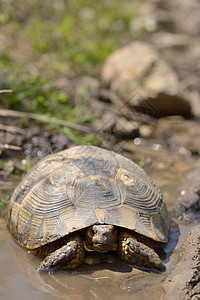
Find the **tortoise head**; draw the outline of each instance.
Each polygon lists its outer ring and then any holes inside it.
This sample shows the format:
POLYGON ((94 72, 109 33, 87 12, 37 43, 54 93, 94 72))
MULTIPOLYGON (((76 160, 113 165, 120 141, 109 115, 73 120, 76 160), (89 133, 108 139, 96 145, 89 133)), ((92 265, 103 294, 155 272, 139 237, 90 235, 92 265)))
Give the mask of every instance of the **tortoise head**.
POLYGON ((84 246, 87 251, 95 251, 103 253, 112 250, 117 250, 117 239, 118 235, 117 230, 114 225, 94 225, 89 227, 85 230, 84 237, 84 246))

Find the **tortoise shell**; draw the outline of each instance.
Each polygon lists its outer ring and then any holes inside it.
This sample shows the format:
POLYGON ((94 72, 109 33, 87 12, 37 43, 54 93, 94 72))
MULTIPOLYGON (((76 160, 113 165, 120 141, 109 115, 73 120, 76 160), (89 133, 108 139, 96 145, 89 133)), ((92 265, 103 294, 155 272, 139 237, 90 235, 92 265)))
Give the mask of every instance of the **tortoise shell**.
POLYGON ((68 149, 55 154, 50 155, 38 162, 34 168, 30 170, 21 182, 15 189, 8 207, 8 227, 11 233, 20 244, 29 249, 34 249, 47 243, 52 242, 72 232, 76 231, 94 224, 110 224, 127 228, 152 239, 159 242, 168 242, 169 236, 169 220, 166 206, 160 191, 145 172, 136 164, 130 160, 116 153, 96 147, 83 145, 68 149))

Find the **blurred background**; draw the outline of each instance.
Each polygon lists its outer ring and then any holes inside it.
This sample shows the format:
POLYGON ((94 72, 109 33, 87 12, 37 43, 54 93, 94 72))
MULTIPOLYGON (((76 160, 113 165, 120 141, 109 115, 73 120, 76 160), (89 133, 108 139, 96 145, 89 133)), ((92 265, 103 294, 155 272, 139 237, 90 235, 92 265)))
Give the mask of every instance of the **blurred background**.
POLYGON ((74 88, 77 78, 81 78, 86 75, 99 78, 101 67, 108 55, 119 47, 128 43, 135 35, 132 31, 131 24, 137 13, 137 5, 128 1, 117 1, 113 4, 107 2, 95 3, 92 1, 78 1, 76 2, 59 0, 43 2, 39 1, 8 1, 0 1, 0 15, 1 33, 0 37, 1 65, 1 87, 5 87, 6 79, 13 90, 13 95, 8 95, 1 102, 1 106, 14 109, 44 113, 58 117, 66 118, 72 121, 82 122, 81 116, 87 115, 81 106, 81 103, 77 103, 76 112, 73 108, 69 114, 70 105, 75 104, 74 93, 74 88))

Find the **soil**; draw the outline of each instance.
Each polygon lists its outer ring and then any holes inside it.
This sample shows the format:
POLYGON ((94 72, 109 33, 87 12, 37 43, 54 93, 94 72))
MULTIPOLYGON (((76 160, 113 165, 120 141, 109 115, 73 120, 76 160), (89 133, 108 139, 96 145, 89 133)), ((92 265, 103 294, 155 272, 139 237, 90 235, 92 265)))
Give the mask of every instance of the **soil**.
MULTIPOLYGON (((200 188, 199 180, 200 170, 200 126, 199 115, 200 109, 199 82, 200 64, 199 55, 200 51, 199 15, 200 5, 199 1, 166 1, 148 1, 140 5, 141 16, 133 26, 133 33, 136 26, 146 26, 145 20, 153 20, 158 29, 150 34, 150 26, 142 38, 154 44, 177 73, 183 87, 190 95, 193 106, 193 117, 187 119, 180 116, 168 116, 158 119, 125 106, 108 90, 101 87, 100 79, 92 76, 76 77, 70 83, 70 91, 74 97, 88 106, 88 110, 91 114, 95 113, 97 119, 88 126, 99 139, 97 145, 120 153, 135 161, 146 171, 159 187, 163 194, 172 219, 172 228, 170 242, 166 249, 168 256, 166 262, 166 272, 162 274, 157 274, 133 268, 115 260, 114 264, 101 264, 89 267, 85 266, 73 271, 60 272, 38 273, 37 269, 40 259, 19 246, 13 241, 6 228, 5 211, 1 212, 0 223, 0 298, 5 299, 19 298, 36 299, 104 299, 140 299, 190 299, 195 300, 200 299, 200 188), (81 87, 87 87, 87 94, 81 95, 81 87), (170 29, 165 34, 159 35, 166 28, 170 29), (187 26, 183 25, 186 19, 187 26)), ((0 195, 1 199, 11 194, 25 172, 40 159, 49 154, 76 145, 67 135, 60 133, 49 124, 31 119, 4 117, 0 115, 0 181, 0 195)), ((64 86, 68 89, 65 78, 61 78, 54 83, 59 88, 64 86)))
MULTIPOLYGON (((6 223, 4 217, 0 218, 0 233, 1 280, 1 284, 0 293, 3 299, 10 299, 17 291, 20 295, 33 299, 37 294, 42 299, 55 299, 59 298, 68 299, 110 299, 111 295, 115 299, 119 299, 122 297, 125 299, 137 299, 142 296, 145 299, 189 299, 190 295, 198 292, 199 248, 199 225, 191 218, 190 222, 181 219, 180 215, 173 218, 170 242, 165 250, 169 257, 166 263, 167 271, 163 274, 156 274, 133 268, 121 262, 115 258, 112 264, 106 263, 91 267, 85 266, 79 268, 73 271, 64 271, 44 273, 38 273, 37 269, 41 259, 28 251, 19 247, 9 234, 6 227, 6 223)), ((191 169, 195 161, 191 158, 184 160, 169 152, 167 153, 168 159, 163 153, 163 162, 159 159, 152 159, 150 165, 145 167, 151 177, 161 189, 164 195, 167 205, 172 216, 174 215, 174 203, 181 195, 180 185, 182 182, 180 174, 184 174, 187 179, 187 170, 191 169)), ((135 156, 130 152, 125 154, 129 157, 135 156)))

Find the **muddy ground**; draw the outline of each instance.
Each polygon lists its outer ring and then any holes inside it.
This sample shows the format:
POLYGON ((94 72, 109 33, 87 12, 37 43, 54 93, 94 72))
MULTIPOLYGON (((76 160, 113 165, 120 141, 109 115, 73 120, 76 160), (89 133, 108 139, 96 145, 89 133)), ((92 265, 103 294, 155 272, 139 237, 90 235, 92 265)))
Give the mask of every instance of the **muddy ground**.
MULTIPOLYGON (((6 211, 2 212, 1 223, 0 247, 1 257, 1 287, 0 292, 4 299, 8 299, 17 292, 22 296, 32 299, 38 294, 41 299, 110 299, 111 295, 115 299, 137 299, 141 296, 145 299, 198 299, 200 294, 199 283, 199 266, 200 250, 199 221, 200 217, 199 206, 199 183, 200 161, 197 155, 187 154, 191 151, 187 148, 187 152, 181 155, 180 147, 174 148, 171 143, 170 151, 164 142, 159 150, 153 150, 160 140, 155 138, 145 143, 140 136, 141 144, 137 145, 129 140, 123 143, 123 147, 119 150, 124 155, 138 162, 147 172, 160 188, 164 195, 170 214, 172 228, 170 242, 166 249, 168 258, 165 262, 167 271, 163 274, 157 274, 135 269, 122 263, 115 258, 112 264, 107 263, 96 266, 83 266, 74 271, 63 271, 46 273, 42 274, 37 272, 37 268, 41 259, 18 246, 8 233, 4 216, 6 211)), ((2 171, 1 180, 2 193, 11 193, 18 182, 23 169, 22 161, 28 158, 23 154, 15 156, 15 150, 5 150, 3 155, 12 167, 12 173, 7 169, 7 174, 2 171)), ((191 121, 186 120, 184 125, 190 127, 191 121)))
MULTIPOLYGON (((161 189, 168 207, 172 224, 170 243, 166 249, 169 257, 165 262, 167 268, 165 274, 155 274, 132 268, 117 261, 113 264, 106 264, 90 267, 85 266, 75 271, 40 274, 36 270, 40 260, 27 251, 19 247, 12 239, 7 231, 5 217, 5 210, 1 210, 0 225, 0 298, 7 299, 14 297, 32 299, 36 297, 40 299, 111 299, 140 299, 190 299, 195 300, 200 299, 200 223, 200 119, 200 90, 199 85, 200 63, 200 47, 199 16, 200 6, 198 1, 169 1, 165 3, 161 1, 149 1, 140 5, 140 16, 132 23, 133 30, 144 32, 139 38, 154 45, 176 72, 183 88, 188 94, 191 101, 192 113, 189 118, 180 115, 168 116, 158 116, 146 115, 144 111, 126 107, 126 115, 122 109, 123 104, 112 91, 101 85, 100 73, 82 75, 78 74, 69 80, 69 76, 63 76, 54 82, 55 88, 62 89, 71 94, 73 99, 82 103, 88 107, 88 113, 97 115, 95 120, 78 129, 79 134, 93 134, 97 145, 117 152, 128 157, 140 165, 144 169, 161 189)), ((75 141, 68 135, 60 132, 53 119, 39 119, 35 116, 25 113, 22 117, 15 111, 7 112, 1 100, 0 115, 0 195, 1 203, 6 202, 23 175, 40 159, 47 155, 76 145, 75 141)))

